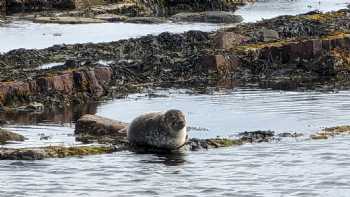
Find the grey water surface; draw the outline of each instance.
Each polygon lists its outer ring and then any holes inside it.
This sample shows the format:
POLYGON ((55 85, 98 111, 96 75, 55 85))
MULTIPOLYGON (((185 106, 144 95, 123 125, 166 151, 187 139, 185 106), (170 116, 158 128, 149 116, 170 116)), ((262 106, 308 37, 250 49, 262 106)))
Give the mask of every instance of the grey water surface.
MULTIPOLYGON (((340 136, 328 140, 312 141, 296 139, 270 143, 252 144, 228 148, 171 155, 137 154, 126 151, 117 153, 79 158, 51 159, 40 161, 0 161, 0 196, 161 196, 336 196, 348 196, 350 189, 350 152, 350 136, 340 136)), ((232 90, 219 89, 201 95, 189 90, 161 90, 131 95, 126 98, 107 101, 88 112, 128 122, 141 113, 176 108, 185 111, 190 126, 207 128, 209 130, 197 131, 190 131, 190 136, 205 138, 219 136, 229 136, 238 132, 259 129, 271 129, 277 132, 296 131, 307 135, 326 127, 345 124, 349 124, 350 112, 350 91, 330 92, 318 92, 312 91, 300 92, 237 88, 232 90)), ((72 135, 74 128, 74 116, 56 118, 47 114, 47 118, 43 117, 34 126, 22 119, 22 124, 12 125, 7 128, 23 134, 30 139, 23 145, 34 146, 61 144, 69 145, 76 144, 72 135), (41 133, 52 137, 47 140, 40 140, 41 133)), ((13 144, 8 147, 24 146, 13 144)))
MULTIPOLYGON (((42 24, 25 21, 14 21, 8 24, 0 26, 0 54, 14 49, 23 48, 32 49, 30 48, 42 49, 57 44, 95 43, 117 41, 123 39, 134 38, 144 36, 148 34, 156 35, 166 31, 174 33, 179 33, 191 30, 197 30, 209 32, 227 26, 231 24, 186 23, 143 24, 117 23, 85 24, 42 24)), ((271 18, 282 15, 294 15, 309 12, 314 10, 327 11, 337 10, 345 8, 350 3, 349 0, 259 0, 255 3, 252 3, 242 7, 235 12, 244 18, 244 22, 254 22, 258 20, 271 18)))

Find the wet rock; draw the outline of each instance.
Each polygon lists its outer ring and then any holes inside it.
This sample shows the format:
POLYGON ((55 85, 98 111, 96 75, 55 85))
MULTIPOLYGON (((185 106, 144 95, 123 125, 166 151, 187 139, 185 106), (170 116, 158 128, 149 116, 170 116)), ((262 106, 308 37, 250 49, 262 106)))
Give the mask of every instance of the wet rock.
POLYGON ((44 111, 44 105, 41 103, 35 102, 33 102, 26 105, 14 108, 13 110, 17 112, 34 112, 39 113, 44 111))
POLYGON ((41 23, 50 23, 67 24, 79 24, 96 23, 102 23, 107 22, 104 20, 91 18, 75 17, 71 17, 65 16, 67 17, 37 17, 33 19, 34 22, 41 23))
POLYGON ((340 135, 349 135, 350 133, 350 126, 346 125, 342 126, 339 126, 327 128, 323 129, 323 130, 311 135, 310 136, 311 139, 317 140, 328 139, 330 137, 332 137, 340 135))
POLYGON ((9 131, 2 129, 0 129, 0 144, 4 144, 8 142, 9 141, 24 141, 25 139, 25 137, 19 134, 9 131))
POLYGON ((101 20, 103 20, 109 22, 119 22, 124 21, 128 19, 128 17, 119 15, 111 14, 100 14, 93 17, 96 19, 101 20))
POLYGON ((256 142, 258 143, 263 142, 267 142, 272 141, 275 135, 273 131, 254 131, 250 132, 243 132, 238 134, 239 137, 241 141, 246 142, 254 143, 256 142))
POLYGON ((238 34, 234 32, 227 32, 223 31, 225 32, 220 32, 216 33, 216 34, 213 41, 214 43, 214 47, 218 49, 222 49, 229 50, 234 48, 247 42, 248 40, 248 38, 247 37, 240 34, 238 34))
POLYGON ((172 21, 179 22, 197 22, 216 23, 239 23, 243 21, 243 18, 230 12, 216 11, 209 11, 207 12, 184 13, 179 13, 175 15, 174 15, 170 18, 172 21))
POLYGON ((284 138, 289 137, 290 139, 290 137, 294 138, 301 137, 304 135, 302 133, 290 132, 283 132, 285 133, 280 133, 276 136, 279 137, 284 138))
POLYGON ((126 137, 126 129, 128 125, 129 124, 118 121, 98 116, 94 115, 88 115, 90 114, 82 116, 78 121, 77 121, 74 134, 79 135, 86 135, 102 137, 105 136, 116 137, 121 139, 126 137))
POLYGON ((279 38, 279 33, 277 31, 269 29, 263 28, 260 33, 261 33, 262 41, 266 42, 275 40, 279 40, 280 36, 279 38))
POLYGON ((0 148, 0 160, 39 160, 47 158, 60 158, 78 156, 91 155, 100 154, 104 154, 122 150, 122 147, 110 146, 78 146, 74 147, 52 146, 47 147, 33 148, 24 148, 14 149, 4 148, 0 148))
POLYGON ((241 63, 241 62, 236 56, 232 55, 205 55, 201 57, 200 58, 197 64, 198 69, 207 72, 217 72, 221 77, 228 76, 234 74, 234 71, 238 68, 241 63))
POLYGON ((169 1, 147 0, 141 0, 142 4, 148 9, 156 16, 167 16, 176 14, 182 12, 192 12, 215 11, 232 11, 236 10, 239 5, 242 5, 248 1, 243 0, 239 1, 214 0, 201 0, 191 1, 175 0, 169 1))
POLYGON ((156 17, 131 17, 127 19, 123 22, 129 23, 146 24, 156 24, 165 23, 166 21, 165 19, 156 17))
POLYGON ((58 0, 52 1, 38 0, 32 1, 34 0, 6 0, 7 4, 7 12, 10 13, 22 12, 37 11, 49 10, 58 9, 63 9, 63 10, 67 9, 71 9, 75 8, 75 5, 74 0, 58 0))

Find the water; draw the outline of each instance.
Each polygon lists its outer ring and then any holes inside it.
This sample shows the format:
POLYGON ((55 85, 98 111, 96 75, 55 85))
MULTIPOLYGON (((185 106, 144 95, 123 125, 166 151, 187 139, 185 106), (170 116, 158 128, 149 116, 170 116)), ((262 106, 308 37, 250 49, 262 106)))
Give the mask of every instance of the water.
POLYGON ((248 4, 237 11, 236 14, 240 15, 244 18, 244 22, 255 22, 259 20, 265 19, 269 19, 275 17, 283 15, 295 15, 309 12, 315 10, 323 11, 324 12, 337 10, 347 8, 345 7, 349 4, 349 0, 257 0, 257 3, 248 4))
MULTIPOLYGON (((87 24, 41 24, 24 21, 15 21, 6 25, 0 26, 0 52, 6 52, 10 50, 21 48, 34 48, 39 49, 49 47, 55 44, 64 44, 86 43, 90 42, 94 43, 115 41, 125 39, 139 37, 149 34, 156 35, 166 31, 174 33, 179 33, 191 30, 213 31, 225 26, 218 24, 196 23, 176 23, 154 24, 139 24, 117 23, 87 24)), ((294 15, 308 12, 313 10, 330 11, 345 8, 349 1, 347 0, 261 0, 256 3, 245 6, 239 9, 236 13, 244 18, 244 22, 254 22, 263 18, 267 19, 282 15, 294 15)))
MULTIPOLYGON (((350 189, 350 136, 340 136, 327 140, 314 141, 294 140, 287 140, 277 143, 248 144, 243 146, 171 155, 137 154, 126 151, 112 154, 37 161, 0 161, 0 197, 25 196, 180 196, 330 196, 338 197, 348 196, 350 189)), ((215 90, 209 94, 197 94, 188 90, 162 90, 154 92, 158 97, 136 94, 123 99, 104 102, 99 106, 91 105, 61 112, 38 114, 0 114, 0 117, 10 121, 8 129, 24 135, 29 139, 23 143, 6 145, 9 147, 26 147, 56 145, 75 145, 80 143, 75 141, 73 134, 75 120, 85 113, 93 113, 128 122, 141 113, 176 108, 183 110, 187 115, 189 126, 207 128, 207 130, 190 132, 191 137, 206 138, 220 136, 230 136, 239 132, 260 129, 270 129, 277 132, 294 131, 303 133, 307 135, 326 127, 345 124, 349 125, 350 109, 350 91, 330 92, 292 92, 252 89, 215 90)), ((183 25, 173 24, 152 25, 120 24, 61 25, 53 24, 36 24, 23 21, 19 21, 0 28, 0 51, 6 51, 17 48, 42 48, 61 43, 94 42, 103 42, 138 36, 151 33, 157 34, 163 31, 181 31, 196 29, 211 31, 219 27, 205 24, 187 24, 183 25)), ((320 5, 315 0, 293 1, 280 0, 277 4, 266 1, 246 6, 239 11, 248 22, 284 14, 296 14, 313 10, 317 8, 326 11, 345 7, 345 1, 337 0, 323 0, 320 5)))
POLYGON ((125 39, 139 37, 149 34, 156 35, 166 31, 174 33, 180 33, 191 30, 212 31, 219 29, 220 25, 200 23, 175 23, 153 24, 139 24, 117 23, 85 24, 40 24, 27 21, 15 21, 4 26, 0 26, 0 52, 6 52, 14 49, 23 48, 34 48, 39 49, 49 47, 55 44, 65 44, 86 43, 90 42, 95 43, 115 41, 125 39))
MULTIPOLYGON (((50 159, 39 161, 0 161, 0 188, 1 196, 119 196, 283 196, 348 196, 350 189, 350 155, 349 150, 350 136, 340 136, 327 140, 314 141, 294 140, 287 140, 280 142, 242 145, 243 146, 171 155, 137 154, 126 151, 112 154, 92 156, 80 158, 50 159)), ((350 110, 350 91, 332 92, 292 92, 252 89, 236 89, 232 90, 217 90, 205 95, 194 93, 188 90, 160 90, 152 93, 152 97, 141 94, 130 95, 126 98, 105 102, 89 112, 125 121, 129 121, 140 113, 171 108, 182 109, 187 114, 189 125, 208 128, 208 131, 191 131, 191 137, 228 136, 241 131, 257 129, 272 129, 277 132, 296 131, 308 134, 327 126, 349 124, 350 110)), ((10 126, 11 130, 15 130, 29 138, 27 145, 43 145, 39 138, 40 133, 53 137, 44 142, 44 146, 53 143, 76 143, 71 135, 75 126, 64 123, 77 118, 68 113, 67 118, 46 115, 41 118, 34 118, 37 122, 44 122, 31 127, 28 121, 18 118, 23 123, 10 126)))

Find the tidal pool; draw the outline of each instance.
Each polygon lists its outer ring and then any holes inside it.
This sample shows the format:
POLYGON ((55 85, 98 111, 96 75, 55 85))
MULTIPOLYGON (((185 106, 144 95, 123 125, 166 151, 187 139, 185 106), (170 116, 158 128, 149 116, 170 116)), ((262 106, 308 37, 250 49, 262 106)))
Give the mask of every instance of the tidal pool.
MULTIPOLYGON (((113 196, 283 196, 347 196, 350 191, 350 152, 350 136, 340 136, 328 140, 308 141, 295 139, 272 143, 250 144, 234 147, 171 155, 137 154, 128 151, 80 158, 49 159, 41 161, 0 161, 0 188, 1 196, 113 196)), ((298 92, 238 88, 231 90, 214 90, 204 94, 198 94, 189 90, 165 90, 149 91, 143 94, 133 94, 124 99, 111 100, 81 111, 31 116, 31 118, 22 118, 14 116, 1 116, 13 122, 8 128, 24 135, 30 139, 24 143, 28 146, 58 144, 72 145, 76 143, 72 135, 75 120, 84 113, 92 113, 124 121, 129 121, 140 113, 175 108, 183 110, 187 115, 190 126, 207 128, 207 131, 190 131, 190 137, 202 137, 229 136, 238 132, 259 129, 271 129, 277 132, 296 131, 308 134, 327 126, 350 124, 350 91, 330 92, 316 92, 312 91, 298 92), (40 136, 52 136, 47 140, 40 140, 40 136)), ((21 146, 13 144, 8 147, 21 146)))

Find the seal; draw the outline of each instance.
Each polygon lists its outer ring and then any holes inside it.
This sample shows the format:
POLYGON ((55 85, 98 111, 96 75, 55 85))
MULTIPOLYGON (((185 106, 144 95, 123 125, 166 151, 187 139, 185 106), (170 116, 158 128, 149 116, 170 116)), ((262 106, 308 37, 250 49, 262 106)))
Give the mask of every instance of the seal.
POLYGON ((147 146, 156 147, 156 148, 173 150, 178 149, 183 146, 186 142, 187 138, 186 121, 185 116, 180 110, 172 109, 165 112, 161 112, 147 113, 137 117, 131 122, 127 130, 127 137, 130 144, 138 146, 147 146))

